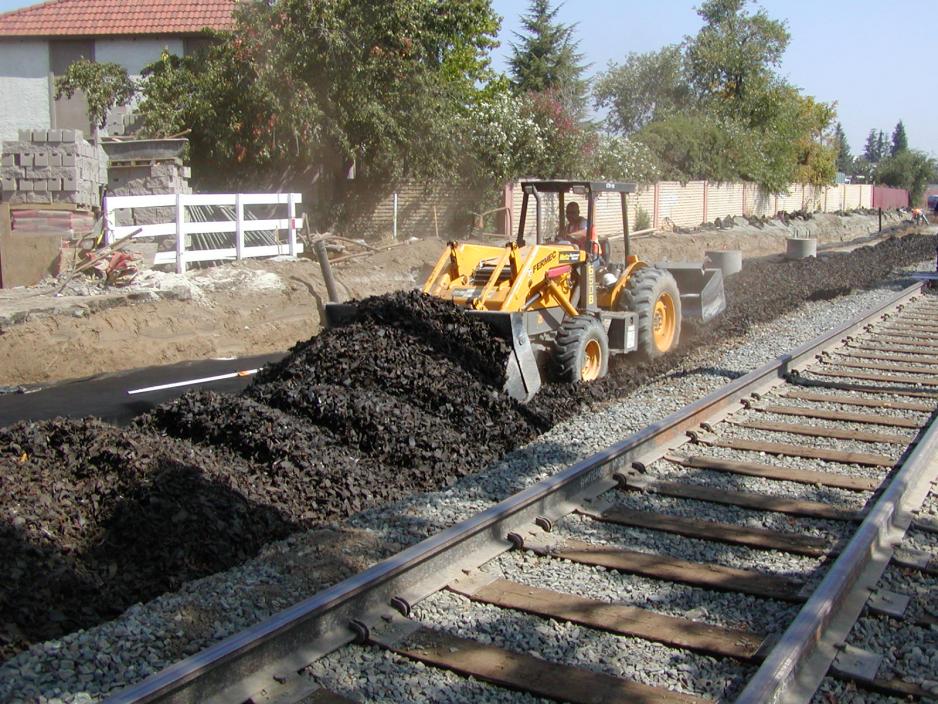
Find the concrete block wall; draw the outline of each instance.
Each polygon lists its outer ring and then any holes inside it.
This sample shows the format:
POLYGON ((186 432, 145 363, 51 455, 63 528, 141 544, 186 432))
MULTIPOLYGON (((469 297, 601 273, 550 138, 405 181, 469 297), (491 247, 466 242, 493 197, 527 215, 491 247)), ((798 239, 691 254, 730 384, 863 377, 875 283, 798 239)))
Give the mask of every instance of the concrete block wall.
POLYGON ((100 190, 107 180, 107 158, 103 151, 83 139, 80 131, 68 129, 36 129, 32 130, 20 130, 18 140, 2 142, 0 162, 0 185, 3 201, 12 204, 37 203, 64 203, 94 207, 100 206, 100 190))

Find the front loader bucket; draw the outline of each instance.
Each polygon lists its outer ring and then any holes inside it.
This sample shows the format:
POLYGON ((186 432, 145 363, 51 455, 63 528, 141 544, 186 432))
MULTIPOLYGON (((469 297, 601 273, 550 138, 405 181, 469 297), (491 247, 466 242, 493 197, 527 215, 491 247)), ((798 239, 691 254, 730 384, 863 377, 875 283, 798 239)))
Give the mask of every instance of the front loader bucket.
POLYGON ((506 371, 506 380, 503 389, 508 395, 522 403, 528 403, 541 388, 541 377, 530 339, 526 330, 524 314, 483 311, 469 311, 469 315, 478 316, 492 325, 498 335, 511 343, 512 349, 507 362, 506 371))
POLYGON ((339 327, 354 321, 357 316, 357 306, 353 303, 326 303, 324 307, 325 311, 325 327, 330 328, 339 327))
MULTIPOLYGON (((503 389, 509 396, 523 403, 527 402, 539 391, 541 384, 541 378, 530 340, 525 330, 524 315, 520 313, 506 313, 482 311, 468 311, 470 315, 479 316, 491 325, 498 335, 511 343, 512 350, 508 358, 506 369, 506 380, 503 389)), ((331 328, 338 327, 355 321, 357 317, 357 306, 353 303, 326 303, 325 308, 325 326, 331 328)))
POLYGON ((722 271, 718 269, 704 268, 701 262, 691 263, 669 263, 660 265, 674 275, 680 294, 683 318, 706 323, 720 315, 726 308, 726 302, 722 271))

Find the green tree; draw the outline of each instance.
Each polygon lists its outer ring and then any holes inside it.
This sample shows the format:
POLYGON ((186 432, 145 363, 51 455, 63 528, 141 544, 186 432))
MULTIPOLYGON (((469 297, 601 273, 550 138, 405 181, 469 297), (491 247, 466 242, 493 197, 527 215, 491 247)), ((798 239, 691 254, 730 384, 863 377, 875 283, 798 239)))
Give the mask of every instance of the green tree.
POLYGON ((923 152, 912 149, 905 149, 892 156, 883 159, 877 166, 875 175, 876 181, 891 186, 908 190, 910 195, 910 202, 917 203, 921 201, 927 186, 936 176, 938 172, 938 162, 923 152))
POLYGON ((519 92, 538 92, 551 91, 560 98, 569 111, 580 117, 584 114, 587 89, 587 84, 583 76, 587 66, 582 63, 583 56, 578 50, 578 42, 574 37, 576 25, 563 24, 556 19, 560 7, 552 7, 550 0, 530 0, 528 13, 522 16, 523 33, 514 33, 519 42, 511 44, 512 52, 509 63, 513 83, 519 92))
POLYGON ((495 84, 492 90, 478 98, 470 107, 465 117, 464 133, 467 135, 475 179, 482 184, 497 188, 516 178, 537 173, 536 169, 550 159, 550 148, 542 126, 534 119, 529 94, 516 95, 504 84, 495 84))
POLYGON ((834 132, 832 146, 837 150, 836 167, 839 172, 849 175, 853 173, 853 157, 851 156, 849 144, 845 133, 840 122, 837 121, 834 132))
POLYGON ((628 135, 636 132, 647 123, 690 108, 693 104, 692 88, 687 79, 681 46, 671 45, 658 51, 641 54, 631 53, 622 64, 610 66, 607 71, 599 76, 595 84, 594 95, 597 107, 608 109, 607 124, 613 131, 628 135))
POLYGON ((118 64, 110 62, 97 62, 86 59, 81 59, 70 64, 63 75, 55 79, 56 99, 63 97, 71 98, 78 92, 82 93, 86 100, 95 143, 99 142, 99 129, 106 125, 108 112, 114 107, 128 104, 136 91, 133 81, 129 77, 126 69, 118 64))
POLYGON ((587 167, 589 177, 600 179, 630 181, 641 183, 654 183, 662 178, 662 168, 657 157, 645 144, 622 136, 600 134, 587 167))
POLYGON ((327 204, 344 197, 345 175, 354 163, 357 178, 381 183, 398 176, 432 177, 457 168, 464 143, 456 130, 466 109, 490 79, 489 56, 499 24, 488 0, 468 0, 443 4, 435 0, 279 0, 275 3, 255 1, 239 3, 235 13, 236 27, 231 34, 219 36, 219 44, 197 57, 176 61, 161 60, 149 73, 143 111, 151 129, 171 118, 175 127, 193 128, 193 153, 207 167, 227 178, 256 177, 257 173, 309 172, 303 181, 317 180, 327 204))
POLYGON ((879 130, 877 137, 877 150, 878 160, 881 160, 887 156, 888 156, 888 143, 885 134, 883 130, 879 130))
POLYGON ((901 152, 908 149, 908 141, 905 129, 902 121, 900 120, 896 125, 892 134, 892 140, 890 152, 890 156, 895 156, 901 152))
POLYGON ((876 164, 885 156, 884 151, 884 138, 882 130, 871 129, 868 135, 864 148, 863 157, 871 164, 876 164))
POLYGON ((560 93, 551 90, 527 93, 524 115, 538 126, 539 132, 549 146, 541 161, 526 164, 529 173, 545 178, 591 178, 587 168, 593 156, 598 138, 597 132, 591 125, 581 123, 576 113, 571 110, 560 93))
POLYGON ((774 70, 778 65, 791 37, 784 22, 770 19, 763 9, 750 14, 745 10, 752 0, 705 0, 697 11, 705 23, 696 36, 686 39, 686 61, 696 89, 701 98, 711 102, 725 113, 758 122, 760 114, 760 97, 775 80, 774 70))
POLYGON ((796 95, 792 98, 798 101, 797 116, 799 136, 796 142, 798 167, 795 177, 797 182, 819 186, 833 183, 836 175, 838 150, 834 137, 830 129, 835 113, 833 105, 817 101, 810 97, 796 95))

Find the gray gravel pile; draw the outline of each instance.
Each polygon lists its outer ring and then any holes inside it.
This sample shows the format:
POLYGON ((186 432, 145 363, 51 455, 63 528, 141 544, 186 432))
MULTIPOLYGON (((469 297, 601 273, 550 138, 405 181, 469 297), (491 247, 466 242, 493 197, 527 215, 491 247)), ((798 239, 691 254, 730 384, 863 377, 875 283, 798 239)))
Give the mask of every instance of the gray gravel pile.
MULTIPOLYGON (((417 496, 358 515, 350 524, 367 530, 376 543, 386 542, 397 547, 411 544, 474 513, 677 410, 687 403, 879 303, 910 282, 905 281, 845 298, 814 302, 769 324, 756 326, 745 338, 726 343, 719 349, 702 350, 687 360, 684 367, 608 406, 578 415, 482 472, 460 480, 445 490, 417 496)), ((245 565, 186 585, 182 590, 129 610, 113 622, 37 646, 0 665, 0 701, 36 701, 58 697, 62 702, 94 701, 193 650, 225 637, 265 617, 282 604, 308 596, 316 587, 317 560, 291 557, 290 543, 280 543, 245 565), (63 664, 62 652, 76 653, 70 667, 63 664)), ((352 677, 366 701, 536 701, 435 671, 431 680, 425 668, 359 647, 326 658, 312 668, 324 678, 352 677), (368 659, 364 675, 359 668, 358 657, 368 659)), ((753 491, 763 490, 818 500, 832 499, 849 508, 860 508, 867 495, 822 488, 707 472, 684 472, 689 479, 753 491)), ((737 603, 709 594, 687 601, 691 611, 712 622, 744 622, 747 600, 737 603)), ((751 616, 773 631, 790 606, 780 606, 776 612, 760 599, 751 616)), ((696 594, 703 591, 663 584, 661 593, 649 592, 648 599, 665 605, 663 594, 696 594)), ((629 664, 637 670, 653 669, 655 660, 643 649, 637 649, 629 664)), ((674 479, 683 472, 659 462, 652 473, 667 469, 674 479)), ((505 632, 506 645, 512 643, 513 633, 505 632)), ((713 683, 722 675, 714 671, 713 683)))
POLYGON ((510 551, 482 567, 483 572, 494 574, 509 580, 542 588, 571 592, 590 598, 644 608, 663 614, 695 620, 729 628, 739 628, 762 634, 781 632, 798 611, 796 605, 759 597, 713 591, 691 586, 608 570, 602 567, 578 564, 566 560, 546 559, 530 551, 510 551))
POLYGON ((932 491, 924 500, 919 512, 918 517, 933 522, 938 522, 938 492, 932 491))
POLYGON ((855 684, 828 677, 823 680, 820 687, 811 701, 812 704, 907 704, 908 699, 891 697, 870 692, 864 689, 858 688, 855 684))
POLYGON ((846 510, 857 511, 862 509, 871 495, 869 492, 856 492, 821 485, 772 480, 717 471, 688 468, 666 461, 658 461, 648 468, 648 473, 655 478, 664 480, 679 481, 730 491, 741 491, 828 503, 832 506, 846 510))
POLYGON ((831 521, 797 517, 775 512, 751 510, 730 505, 718 504, 702 501, 676 498, 657 494, 652 492, 629 491, 620 493, 615 499, 615 504, 631 510, 642 510, 676 516, 723 523, 730 523, 742 526, 836 540, 851 534, 851 527, 849 523, 841 521, 831 521))
POLYGON ((933 559, 938 561, 938 534, 924 530, 919 530, 913 527, 906 533, 901 547, 930 553, 933 559))
POLYGON ((572 539, 596 544, 623 548, 649 554, 659 554, 696 562, 721 565, 799 579, 807 578, 822 562, 818 559, 775 551, 753 549, 748 547, 686 537, 674 534, 629 527, 596 521, 586 517, 574 515, 556 524, 550 536, 557 540, 572 539))
MULTIPOLYGON (((875 380, 870 380, 850 378, 839 376, 824 376, 815 374, 810 370, 806 370, 800 375, 809 382, 832 383, 847 383, 861 387, 877 389, 893 389, 900 398, 903 391, 925 392, 932 393, 936 392, 936 387, 928 387, 916 384, 912 384, 902 381, 893 381, 886 372, 876 372, 872 370, 866 370, 882 378, 875 380)), ((842 368, 838 369, 826 364, 823 370, 850 375, 864 372, 862 370, 842 368)))
POLYGON ((938 695, 938 632, 901 621, 873 616, 860 618, 851 630, 847 640, 848 644, 883 655, 883 660, 877 672, 877 678, 899 679, 920 685, 938 695))
MULTIPOLYGON (((881 479, 885 476, 888 470, 883 467, 824 461, 745 450, 739 450, 713 446, 688 444, 682 447, 678 452, 694 455, 744 462, 752 462, 771 465, 778 468, 807 469, 848 476, 881 479)), ((760 433, 758 439, 769 442, 769 433, 760 433)))
POLYGON ((616 635, 574 624, 535 617, 527 614, 478 603, 448 592, 439 592, 417 605, 413 617, 426 625, 448 631, 460 636, 531 655, 552 662, 562 662, 667 689, 714 698, 733 697, 754 669, 729 659, 718 659, 636 638, 616 635))
MULTIPOLYGON (((860 441, 817 436, 812 436, 747 428, 739 426, 727 425, 719 435, 723 438, 787 444, 803 447, 825 449, 868 454, 878 454, 898 460, 903 448, 895 444, 860 441)), ((875 432, 886 432, 885 428, 878 426, 859 427, 859 424, 852 424, 855 430, 875 432)), ((771 417, 757 418, 766 422, 784 422, 771 417)), ((740 421, 746 416, 736 416, 740 421)), ((802 460, 809 463, 813 460, 802 460)), ((752 420, 758 419, 750 416, 752 420)), ((808 423, 813 426, 813 422, 808 423)))
POLYGON ((402 656, 372 647, 350 646, 314 662, 306 671, 325 687, 332 691, 362 702, 429 702, 440 704, 554 704, 551 701, 520 692, 511 691, 470 678, 466 678, 416 662, 402 656))
MULTIPOLYGON (((923 425, 928 422, 928 413, 900 409, 878 408, 821 401, 800 401, 801 406, 819 410, 830 410, 840 412, 882 416, 890 418, 907 418, 918 422, 923 425)), ((849 423, 810 418, 810 425, 817 427, 828 427, 849 428, 903 435, 913 439, 919 431, 909 428, 860 423, 849 423)), ((791 416, 763 412, 752 417, 756 419, 762 418, 767 421, 792 423, 799 421, 791 416)), ((799 400, 782 396, 768 398, 772 404, 795 407, 799 405, 799 400)), ((891 395, 877 396, 883 400, 902 401, 916 401, 907 397, 891 395)), ((833 390, 817 389, 812 392, 830 396, 845 394, 833 390)), ((917 401, 925 402, 923 398, 917 401)))
MULTIPOLYGON (((938 577, 930 575, 920 570, 905 568, 889 565, 877 584, 877 588, 892 591, 912 597, 904 617, 913 620, 920 619, 924 617, 938 618, 938 577)), ((913 547, 913 545, 904 540, 903 547, 913 547)), ((938 553, 932 552, 933 559, 938 558, 938 553)))

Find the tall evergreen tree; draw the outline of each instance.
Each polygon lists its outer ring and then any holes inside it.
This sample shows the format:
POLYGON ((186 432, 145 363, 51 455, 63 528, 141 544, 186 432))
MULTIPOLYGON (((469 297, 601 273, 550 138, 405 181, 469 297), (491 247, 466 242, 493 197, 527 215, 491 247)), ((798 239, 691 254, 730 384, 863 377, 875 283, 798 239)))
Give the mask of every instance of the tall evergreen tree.
POLYGON ((850 153, 850 148, 844 131, 840 122, 838 122, 835 127, 833 138, 833 145, 837 150, 836 168, 840 172, 847 174, 852 174, 853 158, 850 153))
POLYGON ((880 161, 886 157, 888 153, 889 145, 887 138, 883 130, 879 130, 877 141, 877 161, 880 161))
POLYGON ((891 156, 895 156, 899 153, 908 149, 908 141, 905 129, 902 121, 900 120, 896 125, 892 134, 892 142, 890 152, 891 156))
POLYGON ((550 91, 556 93, 562 102, 574 115, 581 117, 585 111, 587 84, 583 76, 587 66, 582 63, 583 56, 578 50, 578 42, 574 37, 576 24, 566 25, 557 20, 559 6, 553 8, 550 0, 530 0, 529 12, 522 16, 523 33, 514 33, 520 42, 511 44, 512 52, 509 62, 514 86, 519 92, 541 92, 550 91))
POLYGON ((871 129, 868 135, 864 149, 863 157, 871 164, 875 164, 882 160, 887 154, 887 142, 885 134, 882 130, 871 129))

